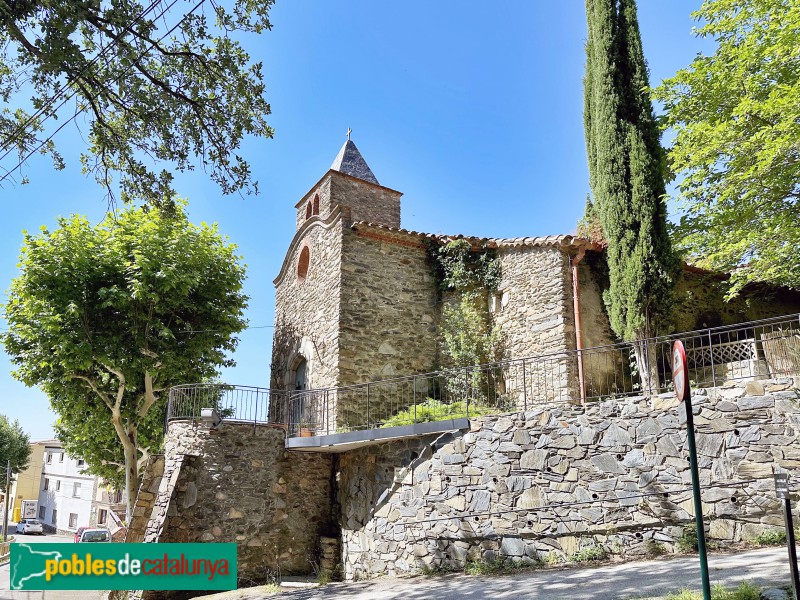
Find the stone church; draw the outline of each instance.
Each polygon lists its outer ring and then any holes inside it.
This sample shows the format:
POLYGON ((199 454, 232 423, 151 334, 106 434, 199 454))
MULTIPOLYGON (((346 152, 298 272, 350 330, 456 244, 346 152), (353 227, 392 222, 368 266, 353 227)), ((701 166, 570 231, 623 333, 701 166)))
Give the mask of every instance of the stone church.
MULTIPOLYGON (((296 204, 296 231, 274 283, 276 287, 276 321, 270 388, 286 390, 336 388, 433 371, 440 367, 437 331, 441 302, 429 255, 429 248, 462 237, 476 249, 491 248, 500 262, 503 277, 496 293, 489 300, 491 316, 504 339, 505 359, 512 360, 602 346, 615 343, 601 299, 603 251, 588 241, 572 235, 511 238, 491 238, 430 234, 407 230, 401 227, 401 192, 380 183, 352 140, 346 140, 329 169, 296 204)), ((679 286, 678 332, 734 323, 800 311, 800 296, 787 290, 769 291, 755 286, 734 302, 723 302, 722 276, 687 266, 679 286)), ((574 399, 574 368, 568 366, 558 371, 554 400, 574 399)))

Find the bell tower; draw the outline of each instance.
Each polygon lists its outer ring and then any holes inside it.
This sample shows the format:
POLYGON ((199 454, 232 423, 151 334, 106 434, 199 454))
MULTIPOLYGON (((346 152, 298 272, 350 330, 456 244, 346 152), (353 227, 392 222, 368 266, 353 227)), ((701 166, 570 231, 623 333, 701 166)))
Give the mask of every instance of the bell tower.
POLYGON ((336 156, 328 171, 296 205, 297 213, 297 229, 299 230, 308 219, 317 216, 324 221, 338 208, 342 215, 343 220, 349 224, 360 221, 400 228, 400 200, 402 193, 381 185, 353 141, 348 130, 348 137, 336 156))

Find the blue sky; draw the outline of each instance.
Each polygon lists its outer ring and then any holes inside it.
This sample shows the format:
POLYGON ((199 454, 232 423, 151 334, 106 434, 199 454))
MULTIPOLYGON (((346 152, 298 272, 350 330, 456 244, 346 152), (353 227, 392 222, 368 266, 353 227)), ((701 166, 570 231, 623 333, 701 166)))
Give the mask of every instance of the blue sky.
MULTIPOLYGON (((272 331, 274 280, 294 231, 294 204, 327 170, 345 138, 347 128, 381 184, 402 191, 402 226, 421 231, 503 237, 572 233, 584 207, 588 183, 582 120, 582 83, 586 29, 583 1, 507 0, 495 3, 410 0, 406 2, 279 0, 271 14, 273 31, 243 39, 254 60, 263 62, 275 139, 250 139, 243 148, 260 183, 260 196, 226 197, 200 171, 177 177, 178 192, 188 198, 192 220, 214 222, 239 248, 248 267, 249 321, 254 328, 242 333, 235 366, 224 373, 222 379, 234 384, 267 386, 272 331)), ((0 289, 5 290, 14 276, 23 230, 36 231, 42 224, 52 227, 57 216, 81 212, 97 222, 106 210, 102 189, 81 174, 77 156, 83 142, 76 128, 68 125, 56 138, 68 162, 66 171, 55 172, 46 158, 36 157, 23 169, 31 184, 3 186, 4 213, 0 241, 0 289)), ((639 0, 639 18, 653 85, 688 64, 698 52, 711 52, 713 42, 692 37, 690 13, 698 8, 701 0, 639 0)), ((51 436, 54 416, 43 393, 15 381, 5 354, 0 362, 0 412, 20 421, 33 440, 51 436)), ((181 17, 173 12, 170 24, 181 17)))

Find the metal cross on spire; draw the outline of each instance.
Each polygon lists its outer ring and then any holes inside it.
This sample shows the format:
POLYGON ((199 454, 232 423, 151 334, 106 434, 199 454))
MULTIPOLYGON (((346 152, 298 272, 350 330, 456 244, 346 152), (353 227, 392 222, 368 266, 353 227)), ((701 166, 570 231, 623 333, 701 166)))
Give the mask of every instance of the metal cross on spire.
POLYGON ((347 139, 349 142, 350 138, 352 132, 352 129, 348 127, 347 132, 347 139))

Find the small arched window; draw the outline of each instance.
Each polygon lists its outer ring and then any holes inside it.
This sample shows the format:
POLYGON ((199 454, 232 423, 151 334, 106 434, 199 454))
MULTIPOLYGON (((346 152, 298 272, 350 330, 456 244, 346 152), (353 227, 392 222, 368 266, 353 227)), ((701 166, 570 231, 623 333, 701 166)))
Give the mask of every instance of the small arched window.
POLYGON ((307 276, 309 268, 310 260, 310 251, 308 246, 305 246, 301 251, 298 261, 297 270, 297 276, 299 281, 301 282, 305 280, 307 276))
POLYGON ((312 215, 312 203, 313 202, 309 201, 306 208, 306 219, 310 218, 312 215))
POLYGON ((313 210, 312 214, 315 215, 319 215, 319 195, 315 194, 313 201, 313 210))

